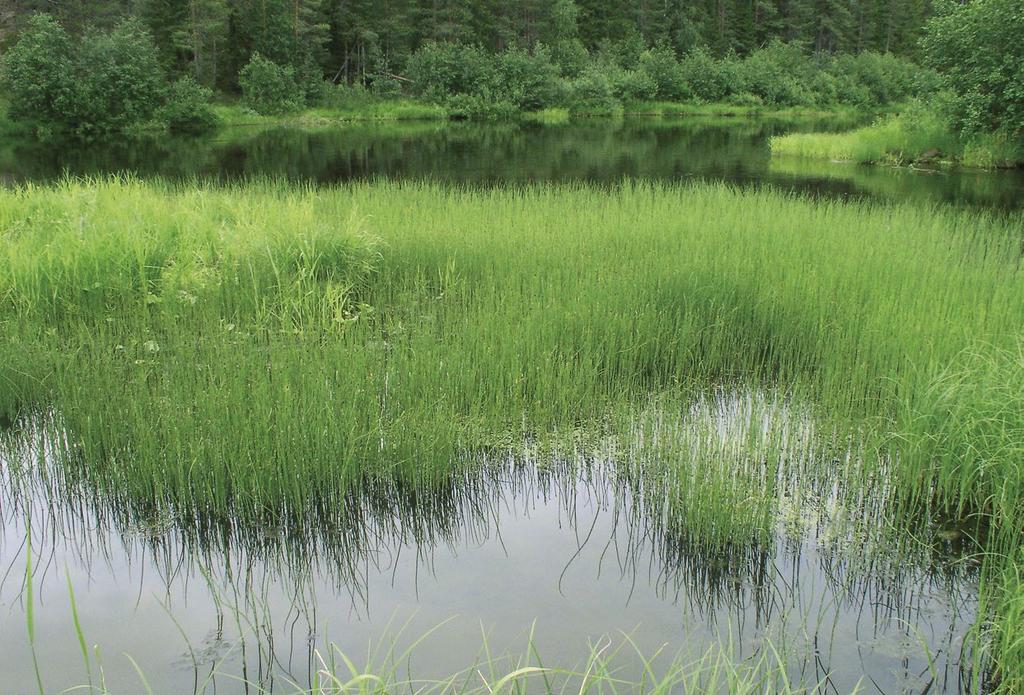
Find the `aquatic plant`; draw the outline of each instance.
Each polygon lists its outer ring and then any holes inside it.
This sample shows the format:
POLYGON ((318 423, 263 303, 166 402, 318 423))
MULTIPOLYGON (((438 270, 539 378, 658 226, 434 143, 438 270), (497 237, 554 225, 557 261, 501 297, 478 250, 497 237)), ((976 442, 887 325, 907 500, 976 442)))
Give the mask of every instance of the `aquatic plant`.
POLYGON ((37 412, 56 447, 59 474, 141 517, 168 517, 204 524, 308 526, 355 494, 422 495, 485 463, 479 452, 608 451, 619 470, 674 526, 674 532, 720 550, 762 543, 771 534, 782 484, 790 478, 832 482, 858 506, 872 490, 887 501, 887 524, 921 533, 937 515, 982 515, 992 527, 984 541, 994 568, 1020 543, 1021 517, 1019 327, 1024 319, 1024 278, 1019 267, 1021 217, 915 206, 811 200, 768 190, 740 192, 721 185, 665 185, 635 182, 608 189, 577 185, 490 190, 383 182, 320 190, 267 181, 221 188, 120 179, 24 187, 0 193, 0 324, 14 360, 0 372, 0 404, 9 412, 37 412), (702 397, 720 390, 771 396, 751 410, 745 428, 732 431, 692 410, 702 397), (788 426, 772 416, 773 402, 802 413, 788 426))

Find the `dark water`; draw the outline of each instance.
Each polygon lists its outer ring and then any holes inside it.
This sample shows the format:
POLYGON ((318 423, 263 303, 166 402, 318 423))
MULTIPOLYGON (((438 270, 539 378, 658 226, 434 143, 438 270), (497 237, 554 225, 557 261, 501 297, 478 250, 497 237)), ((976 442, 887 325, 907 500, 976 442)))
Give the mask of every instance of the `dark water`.
POLYGON ((897 169, 795 159, 771 158, 767 140, 773 135, 796 131, 842 130, 853 125, 848 122, 804 120, 796 121, 690 118, 686 119, 634 118, 620 121, 594 120, 558 125, 520 124, 424 123, 360 125, 313 130, 286 128, 226 130, 207 138, 142 138, 84 145, 14 141, 0 146, 0 175, 8 181, 51 181, 66 172, 80 176, 122 172, 173 178, 201 177, 228 180, 267 176, 327 184, 378 177, 426 179, 474 184, 494 184, 545 181, 617 182, 628 176, 670 180, 697 178, 747 185, 769 184, 785 189, 844 197, 861 196, 1019 208, 1024 197, 1024 172, 994 172, 897 169))
MULTIPOLYGON (((533 636, 534 653, 548 666, 584 671, 592 651, 602 650, 627 693, 643 674, 629 637, 655 670, 666 671, 673 660, 695 661, 710 649, 721 649, 732 663, 749 665, 779 656, 792 683, 824 683, 824 692, 924 693, 960 693, 971 663, 964 639, 977 614, 977 566, 953 534, 940 531, 905 547, 879 542, 880 521, 869 516, 842 524, 838 499, 827 494, 816 506, 779 499, 779 528, 772 542, 709 549, 671 528, 615 472, 613 462, 590 458, 571 467, 538 466, 529 458, 493 460, 428 494, 380 499, 364 496, 334 522, 305 532, 276 528, 241 528, 231 524, 196 526, 172 517, 140 520, 89 487, 64 487, 48 462, 48 446, 29 425, 8 435, 3 462, 0 532, 0 667, 5 692, 30 692, 35 681, 27 625, 26 569, 31 555, 35 643, 47 693, 82 684, 89 678, 74 623, 70 584, 90 657, 94 681, 100 660, 111 692, 142 692, 132 657, 156 693, 257 692, 256 684, 282 693, 307 688, 314 672, 341 650, 358 664, 397 669, 403 678, 434 679, 464 671, 489 655, 499 676, 512 670, 533 636), (387 660, 390 647, 398 654, 415 644, 410 659, 387 660)), ((697 405, 685 418, 704 421, 725 442, 742 432, 745 397, 724 395, 697 405)), ((834 462, 822 461, 825 481, 834 462)), ((534 680, 531 691, 544 692, 544 683, 534 680)))

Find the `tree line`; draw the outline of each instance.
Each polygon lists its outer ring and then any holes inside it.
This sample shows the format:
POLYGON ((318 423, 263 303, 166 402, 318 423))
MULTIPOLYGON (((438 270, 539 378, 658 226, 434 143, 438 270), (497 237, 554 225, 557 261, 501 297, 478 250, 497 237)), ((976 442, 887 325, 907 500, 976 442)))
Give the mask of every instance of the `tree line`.
POLYGON ((265 115, 315 106, 353 108, 371 99, 415 98, 467 117, 501 117, 555 107, 582 114, 617 113, 626 105, 647 102, 724 102, 743 107, 880 107, 922 97, 956 131, 967 133, 1002 131, 1017 139, 1024 130, 1024 8, 1022 0, 933 0, 693 0, 609 0, 509 0, 77 0, 0 0, 0 19, 7 28, 0 58, 0 82, 10 118, 34 124, 35 129, 88 134, 126 129, 156 119, 175 129, 202 129, 215 123, 210 101, 214 91, 240 93, 246 106, 265 115))
POLYGON ((239 73, 254 53, 298 71, 352 84, 382 74, 400 74, 418 48, 429 42, 458 42, 498 53, 514 47, 532 51, 539 43, 559 52, 593 52, 616 44, 667 47, 680 56, 700 47, 719 58, 734 53, 743 57, 778 40, 799 45, 817 53, 877 51, 911 56, 916 54, 921 30, 931 11, 930 0, 0 0, 0 48, 11 43, 32 13, 48 12, 74 37, 93 27, 110 29, 126 16, 135 17, 153 36, 163 68, 173 77, 188 75, 209 88, 237 90, 239 73))

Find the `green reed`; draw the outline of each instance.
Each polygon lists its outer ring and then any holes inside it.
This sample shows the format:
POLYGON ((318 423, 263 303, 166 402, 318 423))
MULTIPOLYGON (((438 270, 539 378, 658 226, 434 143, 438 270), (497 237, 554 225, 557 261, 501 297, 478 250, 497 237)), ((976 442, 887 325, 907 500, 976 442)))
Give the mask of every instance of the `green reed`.
POLYGON ((773 191, 737 191, 724 186, 627 183, 611 188, 565 185, 492 190, 381 182, 323 190, 266 181, 224 188, 104 179, 16 189, 0 194, 0 311, 5 359, 0 371, 0 408, 9 413, 35 411, 57 444, 62 475, 140 515, 307 526, 357 493, 416 495, 482 463, 477 451, 519 452, 540 444, 555 455, 605 452, 681 533, 721 547, 765 541, 776 523, 780 481, 793 477, 793 467, 860 494, 881 476, 909 520, 935 514, 982 515, 991 522, 988 550, 1006 555, 1020 543, 1023 492, 1020 327, 1024 321, 1024 277, 1019 268, 1021 219, 941 208, 809 200, 773 191), (807 411, 788 425, 763 403, 742 413, 739 428, 693 412, 693 404, 715 389, 770 397, 807 411))

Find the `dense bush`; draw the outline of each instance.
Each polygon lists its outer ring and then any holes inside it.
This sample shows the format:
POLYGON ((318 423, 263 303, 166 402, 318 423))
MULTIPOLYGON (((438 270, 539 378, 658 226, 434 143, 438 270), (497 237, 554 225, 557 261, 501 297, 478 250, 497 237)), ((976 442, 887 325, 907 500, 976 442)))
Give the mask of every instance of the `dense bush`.
POLYGON ((605 75, 611 87, 613 96, 619 101, 623 103, 641 102, 656 99, 658 92, 658 85, 648 74, 641 70, 628 70, 615 65, 604 64, 596 65, 593 69, 605 75))
POLYGON ((170 131, 182 133, 200 133, 215 129, 219 119, 212 109, 210 103, 212 96, 211 90, 199 84, 192 77, 183 77, 169 87, 167 101, 158 113, 159 120, 166 124, 170 131))
POLYGON ((375 97, 386 99, 392 99, 401 96, 402 92, 402 85, 400 81, 389 76, 385 75, 378 75, 373 78, 370 88, 372 93, 375 97))
POLYGON ((744 91, 738 77, 734 61, 716 59, 703 48, 699 48, 686 55, 680 63, 680 76, 688 91, 696 100, 707 103, 721 101, 733 93, 744 91))
POLYGON ((751 107, 822 107, 841 104, 866 107, 896 104, 936 88, 935 75, 895 56, 870 53, 837 57, 811 54, 798 45, 775 41, 743 58, 731 54, 721 59, 700 47, 678 59, 671 47, 661 45, 646 49, 634 37, 618 42, 603 42, 592 57, 583 48, 570 68, 554 52, 540 45, 532 52, 516 48, 493 55, 480 48, 453 43, 428 43, 411 57, 407 70, 416 94, 464 116, 499 117, 510 110, 531 111, 562 104, 575 113, 614 113, 623 110, 621 105, 656 100, 671 102, 727 103, 751 107))
MULTIPOLYGON (((888 104, 903 100, 909 95, 921 92, 918 82, 925 71, 909 62, 891 55, 867 52, 856 55, 845 55, 835 58, 833 71, 839 83, 849 90, 856 90, 860 93, 842 95, 845 102, 862 105, 888 104)), ((934 83, 923 87, 935 86, 934 83)))
POLYGON ((351 85, 343 83, 339 84, 323 81, 320 85, 319 91, 314 101, 316 105, 329 109, 352 110, 364 107, 378 101, 378 97, 368 88, 357 82, 351 85))
POLYGON ((567 103, 570 113, 577 115, 614 115, 622 112, 622 103, 615 97, 612 84, 608 77, 603 71, 592 68, 586 71, 578 78, 572 81, 568 86, 567 103))
POLYGON ((287 113, 301 109, 304 104, 304 89, 296 82, 294 69, 290 66, 281 66, 255 52, 239 74, 239 82, 245 104, 256 113, 269 115, 287 113))
POLYGON ((406 75, 411 81, 413 93, 429 102, 443 104, 453 95, 466 94, 477 94, 494 83, 494 59, 488 53, 477 47, 453 43, 428 42, 411 56, 406 67, 406 75))
POLYGON ((494 91, 500 99, 511 103, 521 110, 539 110, 553 105, 560 98, 560 86, 559 71, 552 61, 549 52, 541 47, 532 53, 519 49, 513 49, 497 55, 495 60, 494 75, 494 91))
POLYGON ((673 51, 666 46, 660 46, 643 52, 640 58, 638 70, 655 86, 656 98, 668 101, 681 101, 692 97, 689 86, 684 80, 680 66, 673 51))
POLYGON ((1024 136, 1024 15, 1024 4, 1019 0, 976 0, 966 5, 942 4, 940 13, 928 22, 922 44, 927 64, 942 74, 956 97, 953 107, 954 124, 966 133, 993 132, 999 130, 1024 136))
POLYGON ((512 118, 520 111, 512 102, 502 99, 497 99, 476 94, 457 94, 448 98, 446 102, 447 109, 453 117, 458 118, 490 120, 512 118))
POLYGON ((415 94, 432 103, 444 104, 459 115, 497 117, 511 111, 543 109, 562 101, 564 91, 559 68, 552 60, 550 52, 541 45, 531 52, 516 48, 497 54, 490 54, 480 48, 453 43, 428 43, 410 58, 406 71, 415 94))
POLYGON ((149 120, 160 106, 165 97, 165 81, 158 58, 156 46, 151 36, 136 20, 129 19, 120 23, 110 32, 89 29, 83 37, 79 48, 75 76, 76 130, 81 133, 109 132, 123 129, 149 120))
POLYGON ((552 61, 558 69, 561 76, 572 79, 580 76, 587 66, 590 56, 584 44, 577 38, 557 41, 551 45, 550 50, 552 61))
POLYGON ((209 107, 210 91, 199 87, 193 80, 183 80, 168 87, 153 38, 135 19, 125 19, 109 30, 89 29, 77 40, 71 38, 50 15, 38 14, 31 17, 15 43, 3 57, 2 72, 3 86, 9 99, 9 118, 46 133, 68 133, 83 137, 138 127, 157 118, 177 130, 194 130, 208 128, 215 124, 215 117, 209 107))
POLYGON ((823 68, 796 45, 774 42, 767 47, 755 51, 739 63, 735 91, 744 91, 757 96, 766 104, 780 106, 810 106, 820 102, 828 103, 831 90, 827 81, 819 82, 818 87, 826 91, 825 98, 819 100, 812 86, 823 68))
POLYGON ((64 124, 68 114, 75 107, 74 86, 72 75, 72 43, 66 32, 49 14, 37 14, 30 18, 18 41, 3 56, 2 73, 3 88, 10 100, 9 116, 16 121, 30 121, 45 128, 59 127, 64 124))

